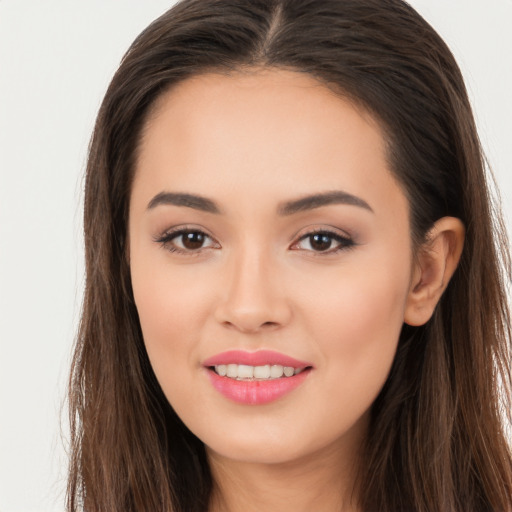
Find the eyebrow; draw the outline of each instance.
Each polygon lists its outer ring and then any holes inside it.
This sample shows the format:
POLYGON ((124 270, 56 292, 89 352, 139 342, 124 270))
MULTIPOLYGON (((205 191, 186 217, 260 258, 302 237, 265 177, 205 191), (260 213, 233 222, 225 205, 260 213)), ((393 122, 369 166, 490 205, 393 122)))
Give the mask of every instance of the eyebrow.
POLYGON ((209 213, 220 214, 221 210, 213 200, 197 195, 185 193, 181 193, 161 192, 152 198, 148 205, 147 209, 150 210, 160 205, 171 205, 187 207, 207 212, 209 213))
MULTIPOLYGON (((367 202, 358 197, 343 191, 330 191, 311 195, 279 204, 277 211, 280 216, 288 216, 300 212, 334 204, 340 204, 360 207, 373 213, 373 210, 367 202)), ((186 193, 161 192, 153 197, 149 203, 147 209, 150 210, 160 205, 171 205, 191 208, 209 213, 221 214, 222 212, 218 205, 212 200, 198 195, 186 193)))
POLYGON ((300 212, 334 204, 340 204, 361 207, 373 213, 373 210, 368 203, 361 198, 343 191, 330 191, 307 196, 280 204, 278 208, 278 213, 284 216, 291 215, 300 212))

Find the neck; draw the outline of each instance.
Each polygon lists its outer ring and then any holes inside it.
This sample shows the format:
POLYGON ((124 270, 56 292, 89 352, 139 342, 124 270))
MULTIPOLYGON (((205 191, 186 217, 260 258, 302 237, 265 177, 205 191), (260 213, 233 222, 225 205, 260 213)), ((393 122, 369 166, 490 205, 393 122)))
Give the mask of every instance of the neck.
POLYGON ((209 512, 237 512, 241 510, 248 512, 294 510, 294 512, 309 512, 314 509, 324 512, 358 512, 354 492, 356 465, 356 456, 359 451, 360 443, 355 443, 348 453, 337 446, 327 446, 320 451, 290 462, 266 464, 231 460, 208 449, 208 455, 214 483, 214 489, 209 512))

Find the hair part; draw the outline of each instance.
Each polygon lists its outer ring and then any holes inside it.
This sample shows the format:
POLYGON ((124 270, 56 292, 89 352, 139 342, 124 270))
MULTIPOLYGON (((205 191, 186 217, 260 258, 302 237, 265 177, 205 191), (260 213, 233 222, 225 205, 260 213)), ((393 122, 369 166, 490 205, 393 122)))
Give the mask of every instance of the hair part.
POLYGON ((463 80, 452 54, 438 35, 407 3, 398 0, 182 0, 142 32, 125 55, 109 87, 99 112, 90 146, 86 180, 84 222, 86 258, 86 284, 82 315, 70 379, 71 459, 68 486, 68 510, 106 511, 165 510, 188 512, 207 510, 213 485, 203 444, 183 424, 164 397, 147 357, 131 288, 129 264, 126 257, 128 209, 137 153, 145 123, 160 96, 185 79, 209 72, 229 73, 250 68, 281 68, 307 73, 369 112, 379 123, 388 146, 389 165, 409 200, 412 242, 419 248, 436 220, 446 215, 460 218, 466 226, 466 241, 460 265, 429 322, 420 328, 404 325, 390 376, 372 408, 370 429, 362 455, 355 494, 362 511, 497 511, 512 510, 512 465, 504 418, 511 419, 511 337, 505 283, 510 281, 511 269, 502 219, 490 196, 480 144, 463 80))

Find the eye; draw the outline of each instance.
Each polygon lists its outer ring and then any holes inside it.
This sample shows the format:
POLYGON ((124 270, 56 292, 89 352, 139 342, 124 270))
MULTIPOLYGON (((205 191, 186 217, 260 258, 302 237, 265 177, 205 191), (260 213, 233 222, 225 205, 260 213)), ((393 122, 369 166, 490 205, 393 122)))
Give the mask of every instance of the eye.
POLYGON ((297 243, 292 246, 292 249, 296 249, 310 251, 320 253, 332 254, 352 247, 355 245, 354 241, 350 238, 334 232, 326 230, 320 230, 308 233, 302 236, 297 243))
POLYGON ((171 252, 175 252, 185 254, 196 254, 207 248, 220 248, 219 244, 211 237, 202 231, 195 229, 182 228, 177 230, 167 232, 160 237, 158 237, 155 241, 159 243, 167 250, 171 252))

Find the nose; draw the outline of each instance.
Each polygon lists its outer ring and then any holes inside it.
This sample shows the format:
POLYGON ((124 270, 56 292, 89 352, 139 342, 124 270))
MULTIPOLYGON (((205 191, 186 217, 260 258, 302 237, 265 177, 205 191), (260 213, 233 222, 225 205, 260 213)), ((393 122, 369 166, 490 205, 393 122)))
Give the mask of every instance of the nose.
POLYGON ((232 260, 226 263, 226 268, 222 278, 222 293, 215 312, 216 320, 227 327, 236 329, 245 333, 255 333, 268 330, 275 330, 287 324, 290 320, 292 313, 289 301, 286 295, 281 277, 276 264, 272 262, 270 257, 264 255, 262 251, 248 248, 241 254, 233 254, 232 260))

